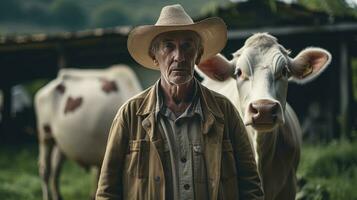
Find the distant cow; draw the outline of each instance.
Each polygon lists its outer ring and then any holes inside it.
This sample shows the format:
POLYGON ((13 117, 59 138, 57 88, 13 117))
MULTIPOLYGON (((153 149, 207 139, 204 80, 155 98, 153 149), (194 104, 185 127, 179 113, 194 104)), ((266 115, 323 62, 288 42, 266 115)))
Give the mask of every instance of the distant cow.
POLYGON ((269 34, 263 33, 258 33, 249 38, 241 49, 234 53, 231 61, 226 60, 223 56, 219 55, 208 60, 198 66, 211 80, 205 79, 204 85, 225 95, 235 104, 251 137, 263 183, 266 200, 290 200, 295 199, 296 189, 296 172, 300 157, 301 129, 297 117, 293 110, 286 101, 288 85, 288 81, 300 83, 304 83, 312 80, 323 71, 330 62, 331 58, 330 53, 323 49, 319 48, 308 48, 302 51, 293 59, 289 57, 289 51, 277 43, 277 39, 269 34), (220 83, 212 79, 223 81, 225 82, 220 83))
POLYGON ((61 166, 65 156, 70 159, 74 160, 82 166, 86 168, 93 166, 99 169, 104 155, 107 137, 113 119, 118 109, 126 100, 142 90, 138 80, 132 70, 126 66, 115 66, 107 69, 90 70, 70 69, 64 69, 60 70, 58 77, 39 90, 35 97, 35 106, 37 117, 37 124, 39 136, 39 171, 42 181, 43 199, 61 199, 59 192, 58 180, 61 166))

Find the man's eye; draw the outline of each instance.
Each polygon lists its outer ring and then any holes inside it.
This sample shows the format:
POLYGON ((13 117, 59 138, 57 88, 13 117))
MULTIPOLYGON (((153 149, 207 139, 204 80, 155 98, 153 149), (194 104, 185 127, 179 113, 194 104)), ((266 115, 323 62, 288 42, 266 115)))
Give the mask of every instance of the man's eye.
POLYGON ((184 49, 190 49, 192 46, 192 44, 188 42, 184 43, 182 45, 183 50, 184 49))
POLYGON ((166 49, 173 49, 174 48, 174 44, 170 43, 165 43, 164 45, 166 49))

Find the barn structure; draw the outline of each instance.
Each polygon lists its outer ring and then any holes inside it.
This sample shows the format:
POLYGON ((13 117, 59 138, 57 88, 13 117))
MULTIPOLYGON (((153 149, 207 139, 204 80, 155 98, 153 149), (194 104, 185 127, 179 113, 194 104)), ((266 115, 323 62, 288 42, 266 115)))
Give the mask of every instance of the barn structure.
MULTIPOLYGON (((333 58, 332 64, 316 81, 303 86, 289 85, 288 102, 293 106, 302 122, 311 122, 306 124, 307 128, 313 127, 330 137, 339 137, 341 132, 343 136, 352 137, 351 131, 356 123, 356 109, 353 91, 353 73, 356 77, 357 70, 352 67, 352 61, 357 58, 357 19, 350 16, 333 17, 325 13, 311 11, 296 4, 288 4, 278 1, 274 11, 265 4, 254 1, 230 4, 223 8, 219 8, 204 16, 197 18, 197 20, 211 16, 219 16, 226 22, 229 31, 228 36, 229 41, 222 53, 228 56, 242 46, 245 39, 256 32, 268 32, 277 37, 280 43, 292 51, 292 57, 307 46, 319 46, 331 51, 333 58)), ((3 102, 1 126, 0 134, 6 133, 16 126, 10 116, 11 98, 11 88, 15 85, 42 78, 50 79, 55 77, 59 69, 64 67, 79 68, 104 68, 116 63, 124 63, 132 67, 145 87, 153 83, 159 76, 157 71, 148 70, 137 65, 132 59, 127 51, 126 44, 127 36, 132 27, 114 27, 116 28, 88 30, 76 32, 67 32, 49 35, 43 34, 12 36, 0 36, 0 88, 3 94, 3 102)))

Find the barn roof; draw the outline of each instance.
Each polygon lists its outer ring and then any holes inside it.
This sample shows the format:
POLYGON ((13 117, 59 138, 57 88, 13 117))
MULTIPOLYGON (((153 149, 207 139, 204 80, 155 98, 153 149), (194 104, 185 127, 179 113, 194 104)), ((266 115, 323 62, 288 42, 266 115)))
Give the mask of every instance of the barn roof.
POLYGON ((330 25, 334 24, 356 22, 357 17, 346 14, 342 16, 334 16, 325 12, 315 11, 307 8, 299 4, 293 3, 290 4, 279 1, 275 1, 274 8, 263 1, 259 0, 249 0, 251 1, 229 4, 224 7, 219 7, 197 19, 203 19, 207 17, 218 16, 222 18, 228 25, 228 29, 251 29, 268 26, 271 27, 298 26, 315 26, 330 25))
POLYGON ((18 49, 39 48, 55 47, 59 42, 73 42, 81 44, 85 44, 94 39, 106 37, 108 38, 113 37, 117 37, 121 38, 126 39, 127 36, 132 27, 128 26, 119 26, 121 27, 107 28, 99 28, 90 30, 86 30, 74 32, 60 32, 53 34, 38 34, 16 35, 6 35, 0 36, 0 51, 9 51, 18 49))

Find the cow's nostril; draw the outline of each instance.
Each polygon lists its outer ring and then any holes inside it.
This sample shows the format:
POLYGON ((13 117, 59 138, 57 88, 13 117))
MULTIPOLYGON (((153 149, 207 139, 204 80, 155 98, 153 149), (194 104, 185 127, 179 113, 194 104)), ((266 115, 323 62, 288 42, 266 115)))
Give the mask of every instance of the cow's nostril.
POLYGON ((253 124, 273 124, 277 121, 279 117, 278 116, 280 111, 279 103, 274 102, 267 100, 263 99, 265 100, 259 100, 255 101, 250 104, 249 105, 249 111, 248 109, 253 124))
POLYGON ((249 108, 249 112, 253 114, 258 114, 259 112, 257 108, 256 109, 256 105, 252 104, 250 104, 249 108))
POLYGON ((278 108, 279 108, 277 103, 274 103, 274 104, 271 109, 271 114, 274 116, 276 116, 278 112, 278 108))

